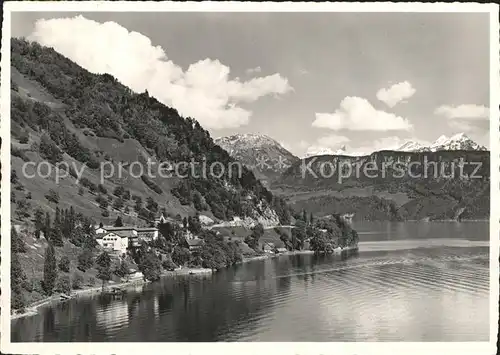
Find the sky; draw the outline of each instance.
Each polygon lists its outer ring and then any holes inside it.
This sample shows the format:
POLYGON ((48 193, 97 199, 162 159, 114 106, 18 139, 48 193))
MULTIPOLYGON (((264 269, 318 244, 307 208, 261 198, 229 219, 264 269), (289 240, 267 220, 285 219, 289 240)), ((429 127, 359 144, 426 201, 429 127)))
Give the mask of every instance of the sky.
POLYGON ((382 149, 395 149, 410 139, 427 145, 442 135, 450 136, 463 132, 480 144, 489 147, 489 14, 459 13, 153 13, 48 13, 12 13, 12 37, 24 37, 52 47, 91 72, 100 73, 107 72, 138 93, 146 90, 160 101, 176 108, 182 115, 194 117, 214 138, 241 133, 267 134, 299 157, 321 149, 336 150, 345 145, 347 152, 367 153, 382 149))

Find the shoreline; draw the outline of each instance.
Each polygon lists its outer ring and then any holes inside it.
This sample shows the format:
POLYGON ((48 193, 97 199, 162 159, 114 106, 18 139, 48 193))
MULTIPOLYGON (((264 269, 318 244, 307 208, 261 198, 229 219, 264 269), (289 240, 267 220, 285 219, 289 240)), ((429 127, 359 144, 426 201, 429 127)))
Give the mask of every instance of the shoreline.
MULTIPOLYGON (((55 305, 67 301, 61 298, 61 293, 56 294, 45 298, 27 306, 23 313, 11 313, 11 321, 31 316, 38 314, 40 309, 51 304, 55 305)), ((248 257, 244 257, 237 265, 245 264, 253 261, 264 260, 275 258, 282 256, 305 255, 314 254, 315 252, 311 250, 296 250, 273 254, 269 253, 248 257)), ((205 268, 190 268, 186 267, 170 271, 163 271, 160 278, 166 278, 178 276, 205 275, 214 273, 214 270, 205 268)), ((122 282, 110 284, 106 285, 105 289, 115 288, 121 290, 125 290, 132 287, 145 285, 151 282, 141 278, 122 282)), ((70 299, 89 297, 98 294, 102 294, 102 286, 94 286, 77 290, 72 290, 70 299)), ((337 254, 346 251, 358 249, 357 247, 336 248, 332 254, 337 254)))
MULTIPOLYGON (((31 316, 38 314, 40 308, 52 304, 58 304, 67 301, 61 298, 61 293, 56 294, 45 298, 25 307, 25 311, 21 313, 11 313, 11 321, 14 320, 31 316)), ((212 274, 214 270, 202 268, 180 268, 173 271, 165 271, 161 274, 160 278, 174 277, 177 276, 189 275, 212 274)), ((140 286, 150 283, 150 281, 141 279, 132 279, 128 281, 106 284, 105 290, 112 288, 116 288, 120 290, 124 290, 131 287, 140 286)), ((93 295, 102 293, 102 286, 93 286, 84 289, 74 290, 70 293, 71 298, 67 300, 88 297, 93 295)))

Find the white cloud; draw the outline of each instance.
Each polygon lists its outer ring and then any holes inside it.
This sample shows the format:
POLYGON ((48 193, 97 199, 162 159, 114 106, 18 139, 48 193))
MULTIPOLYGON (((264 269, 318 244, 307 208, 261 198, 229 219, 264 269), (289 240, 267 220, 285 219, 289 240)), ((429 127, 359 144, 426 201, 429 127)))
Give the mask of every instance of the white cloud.
POLYGON ((383 88, 378 91, 376 95, 377 99, 378 99, 386 104, 390 107, 394 107, 396 105, 400 102, 409 98, 414 95, 416 91, 408 81, 404 81, 393 85, 387 89, 383 88))
POLYGON ((484 127, 481 127, 481 124, 487 122, 489 118, 489 108, 483 105, 467 104, 464 104, 456 106, 443 105, 435 109, 434 114, 443 116, 447 118, 449 126, 459 131, 470 132, 480 130, 484 130, 484 127))
POLYGON ((454 119, 458 118, 465 119, 489 119, 489 108, 482 105, 468 104, 464 104, 456 106, 443 105, 437 108, 434 113, 438 115, 442 115, 450 119, 454 119))
POLYGON ((334 148, 346 143, 350 141, 349 137, 334 135, 327 135, 329 136, 320 137, 317 141, 317 142, 320 146, 334 148))
POLYGON ((375 109, 366 99, 358 97, 345 97, 340 104, 340 108, 333 113, 316 113, 316 118, 312 125, 321 128, 328 128, 332 130, 373 131, 410 130, 413 128, 412 124, 406 119, 387 112, 375 109))
POLYGON ((251 74, 260 73, 262 70, 260 66, 258 66, 254 68, 250 68, 246 70, 247 75, 248 74, 251 74))
POLYGON ((305 75, 309 74, 309 71, 303 68, 299 68, 298 70, 297 68, 297 74, 300 75, 305 75))
POLYGON ((472 122, 465 120, 450 120, 448 123, 449 126, 455 130, 462 132, 470 132, 475 130, 478 128, 472 122))
POLYGON ((266 95, 282 95, 292 90, 287 79, 278 74, 254 78, 247 81, 229 78, 230 68, 222 64, 218 60, 204 59, 190 65, 186 71, 168 59, 166 54, 160 46, 154 46, 148 37, 136 32, 130 32, 125 28, 114 22, 99 23, 77 15, 77 17, 46 20, 42 19, 36 22, 34 30, 29 39, 51 47, 93 73, 109 73, 136 92, 143 92, 147 89, 149 93, 160 101, 175 108, 183 115, 195 118, 205 127, 216 129, 237 127, 248 123, 252 112, 239 106, 240 102, 252 102, 266 95))
POLYGON ((291 152, 292 150, 292 146, 287 143, 283 141, 278 141, 279 144, 285 149, 291 152))

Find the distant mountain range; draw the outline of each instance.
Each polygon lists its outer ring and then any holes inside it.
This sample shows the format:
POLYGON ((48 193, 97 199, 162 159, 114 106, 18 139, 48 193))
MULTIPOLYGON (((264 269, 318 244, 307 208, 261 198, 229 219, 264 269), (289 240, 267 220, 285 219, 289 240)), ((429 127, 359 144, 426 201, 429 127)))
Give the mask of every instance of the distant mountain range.
MULTIPOLYGON (((408 152, 425 152, 465 150, 466 151, 486 151, 487 148, 478 144, 471 139, 464 133, 459 133, 449 137, 442 135, 434 142, 428 145, 425 145, 417 141, 410 140, 406 142, 398 148, 392 148, 380 149, 382 150, 408 152)), ((350 152, 344 145, 337 149, 333 149, 326 147, 310 148, 303 157, 308 158, 314 156, 328 155, 347 156, 366 156, 374 152, 350 152)))
MULTIPOLYGON (((262 179, 262 175, 267 176, 270 172, 274 175, 284 172, 288 167, 301 159, 282 146, 279 142, 266 135, 252 134, 238 134, 230 136, 217 138, 214 142, 224 149, 234 158, 240 161, 247 166, 255 169, 262 179)), ((378 151, 422 152, 451 151, 487 151, 487 148, 478 144, 471 139, 464 133, 459 133, 449 137, 442 135, 434 142, 428 146, 413 140, 406 141, 403 145, 396 149, 392 148, 382 149, 378 151)), ((326 147, 311 147, 304 156, 303 158, 309 158, 315 156, 331 155, 338 156, 367 156, 375 152, 349 152, 344 144, 338 149, 333 149, 326 147)))
POLYGON ((264 184, 268 184, 270 180, 278 176, 300 159, 286 149, 277 141, 265 135, 253 134, 238 134, 230 136, 214 139, 215 143, 228 152, 231 157, 238 160, 253 171, 257 178, 259 178, 264 184))
POLYGON ((442 135, 433 143, 429 146, 425 146, 417 142, 413 141, 408 141, 395 151, 414 152, 420 152, 453 151, 461 150, 468 151, 486 151, 487 148, 478 144, 471 139, 464 133, 460 133, 449 137, 442 135))
MULTIPOLYGON (((369 154, 349 153, 344 145, 337 150, 326 149, 310 150, 307 158, 300 159, 288 151, 275 140, 267 136, 252 134, 243 134, 220 138, 214 140, 233 157, 251 168, 254 172, 275 194, 285 197, 296 211, 306 210, 320 216, 335 213, 355 213, 354 219, 382 220, 457 219, 489 219, 489 153, 485 147, 479 145, 462 132, 449 137, 441 136, 433 144, 425 145, 415 141, 408 141, 397 149, 386 149, 369 154), (310 168, 317 173, 322 169, 322 164, 334 161, 364 165, 375 161, 381 164, 395 162, 423 162, 425 158, 432 162, 443 162, 446 171, 458 167, 451 164, 461 158, 467 161, 481 163, 480 179, 463 179, 457 173, 453 178, 440 177, 438 170, 436 177, 395 179, 388 177, 371 178, 351 176, 340 184, 338 180, 338 172, 326 178, 302 177, 302 166, 314 160, 310 168), (262 157, 267 158, 266 164, 260 164, 262 157), (287 164, 276 164, 280 159, 287 164)), ((473 167, 468 165, 469 173, 473 167)))
POLYGON ((307 158, 295 164, 274 181, 270 188, 274 194, 284 196, 296 211, 305 210, 319 216, 333 214, 355 213, 355 220, 420 220, 424 219, 439 220, 485 220, 489 219, 490 189, 490 152, 481 150, 441 150, 437 151, 412 152, 382 151, 359 157, 323 155, 307 158), (460 162, 462 158, 465 163, 462 172, 460 162))
POLYGON ((313 157, 311 156, 332 155, 358 155, 353 153, 348 153, 345 145, 344 145, 339 148, 340 149, 334 150, 326 147, 314 148, 308 149, 308 150, 304 156, 304 158, 313 157))

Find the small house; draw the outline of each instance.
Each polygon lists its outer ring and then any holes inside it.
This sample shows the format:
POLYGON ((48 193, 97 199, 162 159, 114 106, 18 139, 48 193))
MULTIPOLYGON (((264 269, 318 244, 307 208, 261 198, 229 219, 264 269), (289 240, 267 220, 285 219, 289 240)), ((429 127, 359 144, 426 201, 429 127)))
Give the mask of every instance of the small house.
POLYGON ((108 232, 106 228, 102 227, 98 227, 95 229, 95 233, 97 234, 101 234, 106 233, 108 232))
POLYGON ((275 253, 276 247, 274 244, 275 243, 265 242, 262 247, 262 250, 267 253, 275 253))
POLYGON ((204 243, 203 239, 195 238, 197 239, 186 239, 187 244, 188 242, 189 250, 191 251, 198 250, 202 247, 204 243))
POLYGON ((155 219, 155 225, 158 226, 160 224, 166 223, 168 220, 162 213, 160 217, 155 219))

